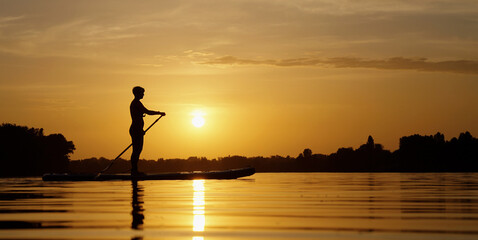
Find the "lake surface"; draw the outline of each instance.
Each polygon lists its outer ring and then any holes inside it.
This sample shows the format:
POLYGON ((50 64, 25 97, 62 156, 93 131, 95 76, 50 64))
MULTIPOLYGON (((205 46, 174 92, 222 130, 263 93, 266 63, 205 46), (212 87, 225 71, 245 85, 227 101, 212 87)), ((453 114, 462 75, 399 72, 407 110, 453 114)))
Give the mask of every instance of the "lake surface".
POLYGON ((252 176, 236 180, 202 180, 144 181, 137 182, 123 181, 97 182, 42 182, 40 178, 20 178, 0 179, 0 239, 183 239, 200 240, 223 239, 423 239, 478 239, 478 174, 471 173, 258 173, 252 176))

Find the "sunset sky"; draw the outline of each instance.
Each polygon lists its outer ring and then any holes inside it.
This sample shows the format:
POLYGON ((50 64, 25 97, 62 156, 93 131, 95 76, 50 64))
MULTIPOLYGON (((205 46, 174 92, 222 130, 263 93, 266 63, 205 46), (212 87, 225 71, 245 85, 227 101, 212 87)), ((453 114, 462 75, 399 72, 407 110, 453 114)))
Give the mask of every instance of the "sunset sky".
MULTIPOLYGON (((131 89, 138 85, 146 89, 143 103, 147 108, 168 113, 145 136, 145 145, 141 158, 151 159, 199 156, 214 158, 230 155, 257 156, 279 155, 295 157, 307 147, 315 153, 329 154, 341 147, 359 147, 371 135, 388 150, 397 150, 399 137, 417 133, 430 135, 440 131, 449 139, 466 130, 478 136, 478 0, 362 0, 292 0, 115 1, 36 1, 0 0, 0 122, 43 128, 46 134, 61 133, 77 147, 72 159, 95 157, 115 158, 130 142, 128 130, 130 124, 129 105, 133 97, 131 89), (204 120, 203 127, 195 127, 190 121, 199 114, 204 120)), ((149 116, 144 119, 146 128, 157 116, 149 116)), ((122 157, 129 159, 130 151, 122 157)))

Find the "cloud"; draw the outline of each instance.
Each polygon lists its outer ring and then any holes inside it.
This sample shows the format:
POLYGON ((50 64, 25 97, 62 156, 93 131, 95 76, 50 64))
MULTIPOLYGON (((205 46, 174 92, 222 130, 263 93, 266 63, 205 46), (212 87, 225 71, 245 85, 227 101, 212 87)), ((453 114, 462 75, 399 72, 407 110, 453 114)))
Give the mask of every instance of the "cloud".
POLYGON ((0 28, 3 27, 7 26, 18 20, 20 20, 26 17, 24 16, 11 16, 1 17, 0 15, 0 28))
POLYGON ((478 75, 478 61, 468 60, 429 61, 427 58, 410 58, 398 57, 383 59, 377 59, 373 60, 358 58, 343 57, 329 58, 324 59, 311 57, 273 60, 274 59, 262 60, 243 59, 232 56, 225 56, 223 57, 217 58, 202 62, 202 64, 217 65, 266 65, 280 67, 321 67, 344 68, 363 68, 389 70, 412 70, 430 72, 445 72, 478 75))
POLYGON ((462 0, 458 5, 456 1, 451 0, 435 1, 414 1, 392 0, 383 1, 381 0, 368 0, 364 1, 346 0, 328 0, 306 1, 297 1, 279 0, 282 4, 294 7, 304 12, 336 15, 372 13, 398 13, 403 12, 407 13, 414 12, 426 12, 449 13, 462 13, 467 12, 476 14, 478 5, 475 1, 462 0))

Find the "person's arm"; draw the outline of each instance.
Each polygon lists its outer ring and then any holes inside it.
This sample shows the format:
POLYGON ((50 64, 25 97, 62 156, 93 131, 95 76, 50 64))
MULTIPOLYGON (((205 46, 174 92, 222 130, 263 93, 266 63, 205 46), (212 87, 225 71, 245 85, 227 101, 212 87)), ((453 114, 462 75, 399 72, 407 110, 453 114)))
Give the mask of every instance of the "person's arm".
POLYGON ((144 107, 145 106, 141 104, 143 109, 143 111, 142 112, 149 115, 160 115, 164 116, 167 114, 164 112, 156 111, 148 110, 148 109, 144 107))
POLYGON ((150 115, 160 115, 164 116, 167 114, 165 112, 157 111, 152 111, 148 110, 147 114, 150 115))

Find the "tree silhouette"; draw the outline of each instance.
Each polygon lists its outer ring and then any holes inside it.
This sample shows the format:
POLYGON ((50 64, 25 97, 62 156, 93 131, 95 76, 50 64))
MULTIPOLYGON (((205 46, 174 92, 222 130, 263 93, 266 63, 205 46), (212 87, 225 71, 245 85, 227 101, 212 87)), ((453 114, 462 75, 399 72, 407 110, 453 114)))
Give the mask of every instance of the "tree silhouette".
POLYGON ((304 148, 303 155, 305 159, 310 159, 312 156, 312 150, 308 148, 306 148, 305 150, 304 148))
POLYGON ((75 150, 75 146, 71 141, 67 141, 63 135, 59 134, 53 134, 45 136, 42 129, 29 128, 24 126, 19 126, 12 124, 5 123, 0 126, 0 160, 2 163, 2 168, 0 168, 0 176, 27 176, 40 175, 49 172, 68 172, 69 154, 75 150))

